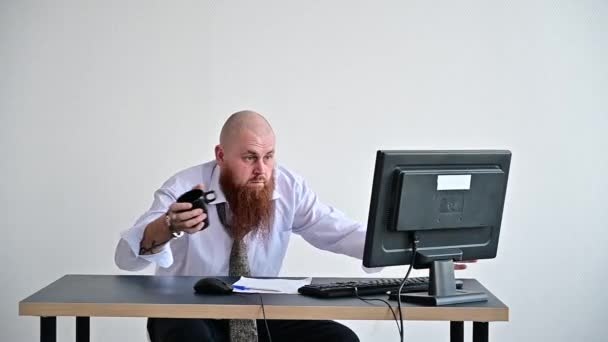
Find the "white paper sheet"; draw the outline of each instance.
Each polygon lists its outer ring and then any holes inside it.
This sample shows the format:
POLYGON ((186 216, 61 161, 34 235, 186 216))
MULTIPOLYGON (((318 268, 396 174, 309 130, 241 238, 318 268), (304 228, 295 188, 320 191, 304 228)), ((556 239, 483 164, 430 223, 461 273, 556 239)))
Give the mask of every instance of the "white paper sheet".
POLYGON ((280 294, 278 293, 289 294, 297 294, 299 288, 305 285, 309 285, 312 281, 312 278, 294 279, 261 279, 242 277, 237 281, 233 285, 234 292, 247 293, 267 293, 271 294, 273 293, 280 294), (247 289, 239 289, 235 287, 244 287, 247 289))

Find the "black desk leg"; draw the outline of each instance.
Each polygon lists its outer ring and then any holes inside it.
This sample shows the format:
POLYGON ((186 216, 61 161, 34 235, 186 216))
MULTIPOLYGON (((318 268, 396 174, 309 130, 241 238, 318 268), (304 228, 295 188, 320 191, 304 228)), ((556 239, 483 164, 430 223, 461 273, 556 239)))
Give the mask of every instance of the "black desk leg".
POLYGON ((464 322, 462 321, 451 321, 450 324, 450 341, 453 342, 464 342, 464 322))
POLYGON ((487 322, 473 322, 473 342, 488 342, 489 338, 489 323, 487 322))
POLYGON ((90 318, 88 317, 76 317, 76 342, 89 342, 90 338, 90 318))
POLYGON ((56 342, 56 317, 41 317, 40 320, 41 323, 40 328, 40 342, 56 342))

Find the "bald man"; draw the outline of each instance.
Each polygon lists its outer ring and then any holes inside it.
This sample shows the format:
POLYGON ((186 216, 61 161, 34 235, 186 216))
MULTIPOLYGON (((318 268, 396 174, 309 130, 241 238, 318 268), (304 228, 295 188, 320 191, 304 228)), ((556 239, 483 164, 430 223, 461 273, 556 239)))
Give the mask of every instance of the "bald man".
MULTIPOLYGON (((230 116, 221 130, 219 143, 215 148, 215 160, 183 170, 171 177, 156 191, 151 208, 137 220, 133 227, 123 233, 116 249, 115 261, 119 268, 130 271, 139 271, 151 264, 156 265, 156 275, 222 276, 241 275, 276 277, 279 273, 292 232, 298 234, 315 247, 362 259, 366 227, 346 217, 338 210, 322 203, 302 178, 275 162, 275 135, 268 121, 260 114, 250 111, 241 111, 230 116), (207 215, 200 209, 193 210, 190 203, 175 203, 178 196, 194 188, 215 192, 216 199, 208 205, 207 215), (203 229, 205 218, 209 218, 209 225, 203 229)), ((189 341, 269 341, 264 323, 251 321, 253 332, 249 337, 237 337, 245 328, 233 328, 234 320, 174 319, 150 318, 148 322, 148 331, 152 342, 189 341)), ((314 321, 268 320, 268 326, 273 342, 324 341, 358 341, 357 336, 348 327, 332 321, 314 321)))

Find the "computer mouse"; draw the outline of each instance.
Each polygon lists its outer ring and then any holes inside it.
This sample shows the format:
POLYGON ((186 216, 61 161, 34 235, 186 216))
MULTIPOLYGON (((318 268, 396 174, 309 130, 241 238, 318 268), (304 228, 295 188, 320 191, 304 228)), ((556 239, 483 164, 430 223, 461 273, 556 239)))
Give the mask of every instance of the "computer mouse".
POLYGON ((228 294, 233 292, 233 289, 231 285, 219 279, 215 278, 203 278, 198 280, 194 286, 195 293, 206 294, 228 294))

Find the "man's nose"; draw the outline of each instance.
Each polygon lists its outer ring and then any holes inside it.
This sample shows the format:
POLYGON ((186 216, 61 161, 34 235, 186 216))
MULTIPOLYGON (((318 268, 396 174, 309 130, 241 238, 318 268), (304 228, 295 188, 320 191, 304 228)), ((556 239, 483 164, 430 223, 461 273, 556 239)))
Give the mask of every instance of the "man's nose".
POLYGON ((255 163, 254 168, 254 173, 259 174, 263 173, 264 168, 264 164, 261 158, 255 163))

